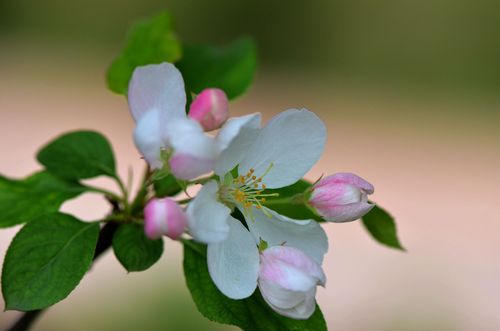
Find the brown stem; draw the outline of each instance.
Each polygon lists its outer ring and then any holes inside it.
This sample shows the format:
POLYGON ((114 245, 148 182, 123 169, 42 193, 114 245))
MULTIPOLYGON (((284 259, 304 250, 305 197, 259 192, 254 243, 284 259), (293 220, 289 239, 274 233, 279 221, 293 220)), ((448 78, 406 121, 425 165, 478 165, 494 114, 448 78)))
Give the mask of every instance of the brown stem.
MULTIPOLYGON (((96 248, 93 260, 96 261, 105 251, 111 247, 112 243, 112 238, 119 225, 113 222, 107 222, 101 229, 96 248)), ((26 331, 30 329, 32 325, 37 319, 46 309, 42 309, 40 310, 36 310, 23 313, 19 319, 9 328, 5 331, 26 331)))

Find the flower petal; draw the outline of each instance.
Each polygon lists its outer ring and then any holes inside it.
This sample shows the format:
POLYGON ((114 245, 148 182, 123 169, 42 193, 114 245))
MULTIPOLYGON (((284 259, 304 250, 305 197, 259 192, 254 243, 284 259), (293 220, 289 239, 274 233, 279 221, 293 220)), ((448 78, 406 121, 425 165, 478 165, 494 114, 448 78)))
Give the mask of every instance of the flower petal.
POLYGON ((205 133, 203 129, 198 122, 189 118, 177 118, 169 121, 164 132, 164 139, 169 141, 175 152, 193 155, 200 158, 215 159, 217 155, 217 147, 214 139, 207 135, 205 133))
POLYGON ((362 189, 368 194, 374 194, 374 186, 368 182, 364 179, 357 175, 352 173, 336 173, 336 174, 328 176, 322 179, 316 184, 315 183, 314 188, 319 188, 331 186, 335 186, 337 184, 350 184, 354 186, 362 189))
POLYGON ((169 163, 170 169, 173 175, 177 178, 187 180, 193 179, 211 171, 212 171, 215 163, 215 159, 205 159, 189 154, 180 153, 176 153, 170 158, 169 163))
POLYGON ((276 246, 283 245, 293 247, 298 249, 306 254, 316 262, 321 264, 324 256, 328 249, 328 240, 324 231, 318 223, 313 220, 295 220, 279 214, 270 209, 266 208, 266 212, 272 216, 269 217, 260 209, 253 208, 252 213, 254 220, 247 219, 247 224, 257 244, 262 239, 266 241, 269 246, 276 246))
POLYGON ((251 115, 234 118, 229 119, 220 131, 216 139, 220 153, 215 166, 215 173, 222 177, 231 170, 244 158, 245 154, 255 140, 260 130, 261 115, 257 113, 251 115))
POLYGON ((302 178, 321 156, 326 139, 326 128, 322 121, 313 113, 305 109, 300 110, 290 109, 276 116, 261 130, 259 135, 250 148, 245 151, 245 158, 240 162, 239 173, 243 174, 248 172, 250 168, 254 168, 256 177, 263 175, 272 163, 272 167, 266 175, 263 181, 268 188, 277 188, 290 185, 302 178))
POLYGON ((161 149, 166 147, 162 139, 162 135, 159 118, 159 109, 153 109, 140 118, 134 131, 134 141, 137 148, 152 168, 162 168, 161 153, 161 149))
POLYGON ((186 97, 182 75, 176 67, 172 64, 164 62, 160 64, 155 64, 138 67, 134 70, 128 89, 128 100, 131 113, 136 123, 147 112, 153 109, 159 109, 162 114, 162 119, 186 116, 185 111, 186 97))
POLYGON ((209 172, 213 170, 218 152, 216 144, 214 139, 206 135, 199 123, 191 119, 185 118, 183 119, 174 119, 168 123, 165 133, 165 140, 168 140, 171 146, 174 150, 174 154, 170 161, 170 165, 172 172, 177 178, 186 179, 192 179, 209 172))
POLYGON ((218 187, 216 181, 210 181, 204 185, 192 202, 190 202, 187 209, 188 223, 188 227, 191 234, 196 241, 207 243, 213 243, 225 240, 227 237, 230 230, 228 223, 228 219, 231 211, 229 208, 217 201, 217 193, 218 187))
POLYGON ((308 319, 314 313, 316 306, 315 298, 316 292, 316 287, 307 292, 301 292, 295 293, 291 291, 276 290, 276 288, 271 288, 264 282, 259 282, 259 289, 263 292, 270 293, 266 296, 263 296, 264 299, 274 311, 284 316, 296 319, 308 319), (295 305, 288 304, 286 302, 295 303, 295 305))
POLYGON ((227 120, 227 122, 223 125, 216 138, 220 152, 226 149, 234 138, 239 134, 242 128, 252 128, 256 129, 260 128, 261 124, 261 113, 256 113, 238 117, 233 117, 227 120))
POLYGON ((354 221, 360 218, 369 212, 369 211, 376 205, 366 201, 362 201, 360 202, 352 203, 344 205, 333 206, 325 210, 317 210, 324 219, 328 221, 339 223, 354 221))
MULTIPOLYGON (((305 292, 299 291, 294 291, 288 290, 283 288, 271 281, 259 277, 258 284, 260 290, 263 297, 270 306, 274 307, 278 307, 281 309, 290 309, 299 304, 305 300, 305 292)), ((313 286, 308 289, 310 290, 316 286, 313 286)))
POLYGON ((273 282, 285 289, 295 291, 307 291, 318 284, 324 286, 326 283, 326 277, 320 265, 307 255, 298 249, 292 247, 286 246, 273 246, 266 249, 261 255, 261 259, 260 278, 273 282))
POLYGON ((207 254, 208 269, 212 279, 220 291, 231 299, 242 299, 250 296, 256 290, 259 267, 259 253, 256 245, 252 237, 246 228, 236 219, 230 217, 228 222, 230 230, 227 239, 221 242, 208 245, 207 254))

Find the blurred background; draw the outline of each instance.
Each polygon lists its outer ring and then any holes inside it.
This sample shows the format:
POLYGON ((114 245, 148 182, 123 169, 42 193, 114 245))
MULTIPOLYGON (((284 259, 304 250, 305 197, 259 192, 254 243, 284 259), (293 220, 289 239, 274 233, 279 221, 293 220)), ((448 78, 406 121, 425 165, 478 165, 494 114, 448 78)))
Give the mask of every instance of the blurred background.
MULTIPOLYGON (((0 11, 0 174, 19 178, 39 168, 33 157, 39 147, 57 134, 74 129, 95 129, 107 135, 115 148, 120 172, 125 178, 130 166, 137 175, 143 166, 131 139, 132 122, 124 98, 107 91, 103 73, 122 46, 127 28, 137 19, 168 8, 173 14, 182 41, 223 44, 243 34, 255 37, 259 48, 260 68, 251 91, 231 105, 233 115, 262 111, 266 119, 289 107, 307 107, 327 122, 329 138, 324 155, 308 176, 312 179, 339 171, 355 172, 373 183, 377 189, 373 199, 396 217, 400 239, 408 251, 404 253, 380 246, 369 237, 359 222, 326 225, 331 247, 324 263, 328 280, 326 289, 319 289, 318 300, 331 330, 500 330, 500 113, 500 2, 492 0, 357 0, 281 1, 181 0, 100 0, 72 1, 1 0, 0 11)), ((100 260, 66 300, 47 311, 33 330, 211 330, 234 329, 208 322, 196 310, 183 281, 180 244, 167 242, 163 258, 147 272, 127 274, 110 253, 100 260)), ((99 197, 89 194, 65 204, 63 209, 89 221, 105 215, 108 206, 99 197)), ((18 228, 0 231, 0 261, 18 228)), ((1 312, 1 330, 19 315, 15 312, 1 312)), ((94 184, 112 188, 114 184, 100 178, 94 184)))

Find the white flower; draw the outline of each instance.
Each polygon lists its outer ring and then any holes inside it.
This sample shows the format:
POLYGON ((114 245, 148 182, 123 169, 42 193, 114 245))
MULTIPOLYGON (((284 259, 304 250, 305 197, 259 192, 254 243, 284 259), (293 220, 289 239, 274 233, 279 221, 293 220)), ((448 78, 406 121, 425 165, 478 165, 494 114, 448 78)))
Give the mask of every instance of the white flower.
POLYGON ((137 124, 134 133, 134 140, 137 147, 147 162, 155 169, 166 167, 177 177, 183 179, 191 179, 213 170, 215 159, 219 150, 215 140, 205 134, 203 129, 198 122, 187 117, 185 109, 186 103, 186 96, 182 76, 176 67, 169 63, 162 63, 139 67, 135 69, 129 84, 128 95, 129 107, 132 115, 137 124))
POLYGON ((221 152, 215 166, 215 171, 221 180, 206 183, 187 209, 189 230, 194 239, 208 244, 207 259, 210 274, 214 282, 221 292, 232 299, 241 299, 250 296, 256 288, 259 271, 259 251, 257 245, 262 238, 270 246, 293 247, 303 252, 320 265, 328 247, 327 237, 319 224, 312 220, 294 220, 279 214, 263 206, 266 196, 263 192, 266 188, 279 188, 293 184, 301 178, 319 158, 322 152, 326 137, 326 128, 320 119, 313 113, 306 110, 291 109, 281 113, 272 119, 264 128, 260 128, 260 115, 250 115, 244 118, 230 120, 221 131, 218 139, 221 152), (241 222, 230 215, 234 208, 238 208, 245 217, 247 229, 241 222))

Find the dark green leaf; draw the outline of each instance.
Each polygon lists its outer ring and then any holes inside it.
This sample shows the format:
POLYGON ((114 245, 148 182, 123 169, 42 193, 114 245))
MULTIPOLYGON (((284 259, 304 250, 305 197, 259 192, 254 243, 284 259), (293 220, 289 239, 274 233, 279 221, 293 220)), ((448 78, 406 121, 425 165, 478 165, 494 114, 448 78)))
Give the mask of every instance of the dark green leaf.
POLYGON ((7 310, 16 310, 27 311, 41 309, 50 306, 67 297, 72 290, 76 287, 91 265, 99 233, 99 223, 84 223, 69 215, 63 214, 51 214, 31 222, 24 226, 14 238, 6 254, 2 274, 2 290, 7 310))
POLYGON ((313 315, 307 320, 296 320, 281 316, 272 311, 263 299, 258 290, 249 298, 241 300, 232 300, 222 294, 214 285, 209 275, 205 253, 207 247, 190 242, 184 244, 184 271, 188 288, 199 311, 207 318, 212 321, 238 326, 244 330, 253 331, 284 331, 288 330, 293 331, 321 331, 327 329, 326 324, 320 309, 317 307, 313 315))
POLYGON ((303 194, 312 184, 304 180, 300 180, 292 185, 283 188, 270 190, 266 190, 266 193, 277 193, 280 195, 274 199, 270 198, 264 205, 269 208, 285 216, 296 219, 313 219, 320 223, 325 221, 318 215, 313 212, 306 204, 303 194), (289 198, 289 201, 281 201, 286 199, 289 198))
POLYGON ((372 237, 380 243, 397 249, 405 250, 400 243, 397 234, 396 225, 394 221, 393 217, 380 207, 375 206, 369 213, 362 217, 363 224, 372 237))
POLYGON ((216 87, 224 90, 230 100, 242 94, 250 85, 253 79, 256 68, 257 59, 255 46, 253 41, 247 38, 243 38, 225 47, 216 48, 208 46, 186 46, 184 49, 184 54, 177 66, 182 72, 188 92, 200 93, 203 89, 211 87, 216 87))
POLYGON ((154 184, 155 193, 156 197, 162 198, 165 197, 169 196, 173 196, 177 194, 182 190, 174 176, 170 175, 167 176, 153 182, 154 184))
POLYGON ((120 94, 127 94, 128 84, 135 67, 150 64, 155 64, 163 62, 174 62, 180 59, 182 52, 181 45, 173 31, 173 24, 171 16, 165 12, 148 19, 140 21, 131 27, 122 53, 115 59, 109 68, 107 74, 107 81, 109 89, 120 94))
POLYGON ((53 213, 59 210, 61 204, 65 201, 73 198, 85 191, 85 188, 77 183, 65 181, 47 172, 40 172, 21 180, 13 180, 0 176, 0 228, 7 227, 27 222, 42 215, 53 213))
POLYGON ((153 240, 148 239, 145 235, 143 226, 136 224, 122 224, 114 235, 112 245, 116 256, 125 269, 130 272, 135 271, 142 271, 147 269, 157 262, 163 252, 163 239, 153 240))
POLYGON ((89 131, 76 131, 64 134, 54 140, 41 149, 37 156, 38 161, 42 164, 51 172, 60 177, 70 179, 85 179, 105 175, 115 177, 115 162, 113 152, 109 143, 105 137, 97 132, 89 131))

